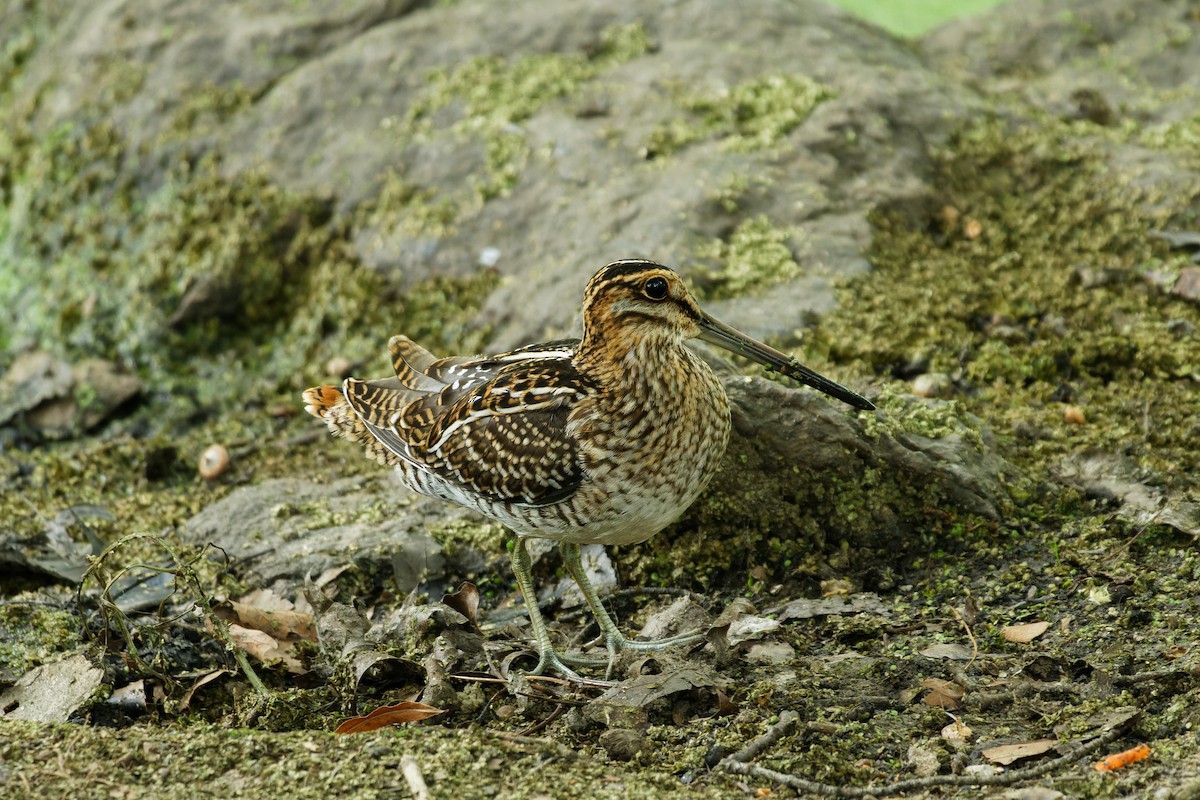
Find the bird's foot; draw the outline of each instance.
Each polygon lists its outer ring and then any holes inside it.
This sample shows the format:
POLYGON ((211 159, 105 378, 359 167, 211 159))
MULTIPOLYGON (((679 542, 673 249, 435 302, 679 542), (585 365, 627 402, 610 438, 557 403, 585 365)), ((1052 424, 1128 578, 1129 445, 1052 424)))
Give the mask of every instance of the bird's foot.
POLYGON ((580 667, 599 667, 609 665, 610 661, 606 659, 596 659, 579 656, 560 655, 554 648, 543 648, 540 653, 537 665, 524 675, 529 676, 543 676, 555 673, 569 682, 592 686, 612 686, 611 681, 601 681, 581 676, 571 668, 568 664, 580 667))
POLYGON ((611 679, 618 658, 621 651, 626 650, 637 652, 653 652, 680 645, 692 644, 703 640, 707 637, 704 632, 699 630, 654 640, 637 640, 627 638, 618 632, 603 637, 609 654, 606 671, 606 679, 611 679))
POLYGON ((637 651, 656 651, 679 645, 691 644, 705 639, 705 632, 697 630, 686 633, 654 640, 643 640, 629 639, 620 635, 618 641, 609 643, 609 650, 613 650, 614 644, 617 650, 627 649, 637 651))

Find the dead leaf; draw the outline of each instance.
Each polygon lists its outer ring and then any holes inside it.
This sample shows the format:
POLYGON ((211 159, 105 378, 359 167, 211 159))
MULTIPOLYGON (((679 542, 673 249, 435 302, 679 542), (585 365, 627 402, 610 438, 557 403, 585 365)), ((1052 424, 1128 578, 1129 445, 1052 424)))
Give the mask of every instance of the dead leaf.
POLYGON ((754 615, 747 615, 738 618, 730 623, 726 635, 729 646, 736 646, 741 643, 761 639, 781 629, 781 624, 776 620, 754 615))
POLYGON ((973 735, 973 731, 959 719, 951 715, 953 721, 941 730, 941 735, 944 740, 957 749, 965 748, 973 735))
POLYGON ((938 643, 921 650, 919 654, 927 658, 934 659, 945 659, 969 661, 972 657, 972 652, 970 648, 958 643, 938 643))
POLYGON ((202 687, 224 675, 230 674, 234 674, 232 670, 224 669, 217 669, 200 676, 187 691, 177 707, 176 711, 181 712, 187 709, 196 691, 202 687))
POLYGON ((1050 623, 1041 621, 1023 624, 1006 626, 1001 629, 1001 635, 1007 641, 1017 643, 1027 643, 1043 634, 1050 627, 1050 623))
POLYGON ((237 602, 266 611, 295 611, 295 606, 293 602, 269 589, 260 588, 251 591, 239 598, 237 602))
POLYGON ((793 619, 807 619, 821 616, 869 613, 887 616, 888 608, 877 594, 869 592, 861 592, 849 596, 839 595, 825 598, 813 599, 802 598, 791 602, 779 610, 776 618, 781 622, 793 619))
POLYGON ((344 721, 333 731, 337 734, 364 733, 391 725, 398 725, 416 722, 444 713, 444 710, 413 701, 406 701, 394 705, 377 708, 365 716, 352 718, 344 721))
POLYGON ((230 622, 229 629, 235 645, 265 664, 282 663, 289 673, 300 675, 308 673, 302 663, 293 654, 293 642, 280 642, 265 632, 244 627, 230 622))
POLYGON ((679 693, 699 688, 712 688, 715 684, 711 677, 700 671, 692 668, 683 668, 660 674, 642 675, 622 681, 584 707, 584 716, 590 720, 614 727, 628 727, 628 723, 641 724, 647 720, 645 706, 657 700, 679 693))
POLYGON ((316 624, 312 615, 285 609, 278 608, 278 601, 283 600, 275 595, 272 603, 276 608, 266 608, 235 601, 223 601, 215 603, 213 607, 214 613, 228 622, 267 633, 273 638, 283 642, 290 642, 302 640, 317 642, 316 624))
POLYGON ((1058 741, 1054 739, 1041 739, 1032 741, 1002 745, 982 750, 982 755, 991 762, 1006 766, 1018 760, 1041 755, 1053 749, 1058 745, 1058 741))
POLYGON ((923 699, 924 703, 931 706, 952 710, 958 709, 964 692, 962 687, 952 682, 940 679, 927 678, 921 681, 921 686, 931 691, 923 699))
POLYGON ((756 609, 751 601, 743 597, 735 597, 711 623, 712 627, 721 627, 730 625, 735 621, 747 615, 756 613, 756 609))
POLYGON ((478 611, 480 599, 480 595, 476 585, 470 582, 463 582, 455 593, 443 595, 442 602, 460 613, 474 626, 478 627, 478 611))
POLYGON ((738 705, 719 687, 716 690, 718 705, 717 716, 727 716, 736 713, 739 709, 738 705))
POLYGON ((86 703, 103 681, 104 670, 96 667, 83 655, 73 655, 59 661, 35 667, 20 677, 15 684, 0 694, 0 718, 47 722, 65 723, 72 714, 86 703))

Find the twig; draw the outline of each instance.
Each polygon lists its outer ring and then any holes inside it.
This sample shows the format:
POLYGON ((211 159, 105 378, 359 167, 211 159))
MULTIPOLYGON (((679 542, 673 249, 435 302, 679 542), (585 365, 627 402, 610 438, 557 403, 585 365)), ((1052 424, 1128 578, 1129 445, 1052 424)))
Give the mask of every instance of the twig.
POLYGON ((969 625, 957 609, 952 605, 948 606, 956 618, 961 623, 969 638, 972 648, 972 653, 971 658, 963 670, 964 675, 977 658, 979 653, 977 641, 969 625))
POLYGON ((1162 669, 1145 671, 1128 675, 1115 675, 1110 678, 1114 686, 1128 686, 1170 678, 1174 678, 1197 674, 1197 668, 1168 667, 1162 669))
POLYGON ((542 720, 516 733, 517 736, 528 737, 542 730, 561 716, 571 706, 567 703, 563 702, 559 702, 553 711, 542 720))
POLYGON ((936 775, 923 778, 908 779, 880 786, 851 787, 823 783, 745 763, 731 755, 720 763, 719 768, 736 774, 751 776, 787 786, 800 792, 808 792, 825 797, 846 798, 875 797, 943 786, 966 787, 1007 786, 1041 776, 1067 765, 1104 747, 1121 736, 1129 722, 1115 727, 1087 743, 1074 748, 1060 757, 1025 768, 988 776, 956 775, 936 775))
POLYGON ((799 719, 798 713, 791 710, 786 710, 781 713, 778 721, 763 734, 753 740, 739 751, 723 760, 742 763, 748 762, 788 733, 799 719))
POLYGON ((429 791, 418 762, 413 756, 406 754, 401 757, 401 769, 415 800, 429 800, 429 791))

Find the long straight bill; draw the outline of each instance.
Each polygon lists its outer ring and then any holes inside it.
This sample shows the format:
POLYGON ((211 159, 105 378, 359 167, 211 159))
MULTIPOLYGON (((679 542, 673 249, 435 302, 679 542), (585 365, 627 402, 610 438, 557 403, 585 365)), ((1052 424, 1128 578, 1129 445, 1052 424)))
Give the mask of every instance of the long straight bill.
POLYGON ((699 339, 747 358, 862 410, 875 410, 875 405, 862 396, 802 365, 796 359, 753 339, 704 313, 700 321, 701 333, 699 339))

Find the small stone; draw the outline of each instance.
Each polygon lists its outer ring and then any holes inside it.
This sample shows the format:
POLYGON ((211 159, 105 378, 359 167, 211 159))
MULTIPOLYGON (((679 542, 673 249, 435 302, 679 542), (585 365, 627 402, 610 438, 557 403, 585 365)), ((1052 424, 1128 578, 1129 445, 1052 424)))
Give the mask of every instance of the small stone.
POLYGON ((706 752, 703 758, 705 765, 713 769, 721 760, 725 758, 728 754, 725 748, 719 744, 713 744, 706 752))
POLYGON ((325 370, 327 374, 343 378, 349 377, 353 370, 354 366, 350 360, 341 356, 335 356, 326 361, 325 370))
POLYGON ((494 247, 486 247, 481 249, 478 255, 478 264, 483 267, 490 268, 496 266, 500 259, 502 254, 501 249, 494 247))
POLYGON ((944 398, 953 393, 953 381, 947 373, 925 373, 914 378, 911 385, 913 394, 920 397, 931 398, 944 398))
POLYGON ((1063 412, 1064 419, 1068 424, 1077 425, 1082 425, 1086 423, 1086 419, 1083 410, 1077 406, 1071 405, 1066 405, 1063 412))
POLYGON ((207 480, 215 479, 229 467, 230 457, 226 448, 219 444, 213 444, 204 450, 200 457, 198 467, 200 475, 207 480))
POLYGON ((599 740, 600 745, 608 754, 610 758, 616 761, 630 761, 647 747, 647 739, 643 734, 634 730, 624 728, 608 729, 600 735, 599 740))
POLYGON ((973 218, 967 218, 963 224, 963 236, 969 240, 977 239, 981 234, 983 229, 981 223, 977 220, 973 218))
POLYGON ((1171 294, 1186 300, 1194 302, 1200 302, 1200 267, 1186 267, 1181 270, 1178 279, 1171 290, 1171 294))
POLYGON ((1166 323, 1166 331, 1178 339, 1186 339, 1196 334, 1198 326, 1185 319, 1178 318, 1170 320, 1166 323))

